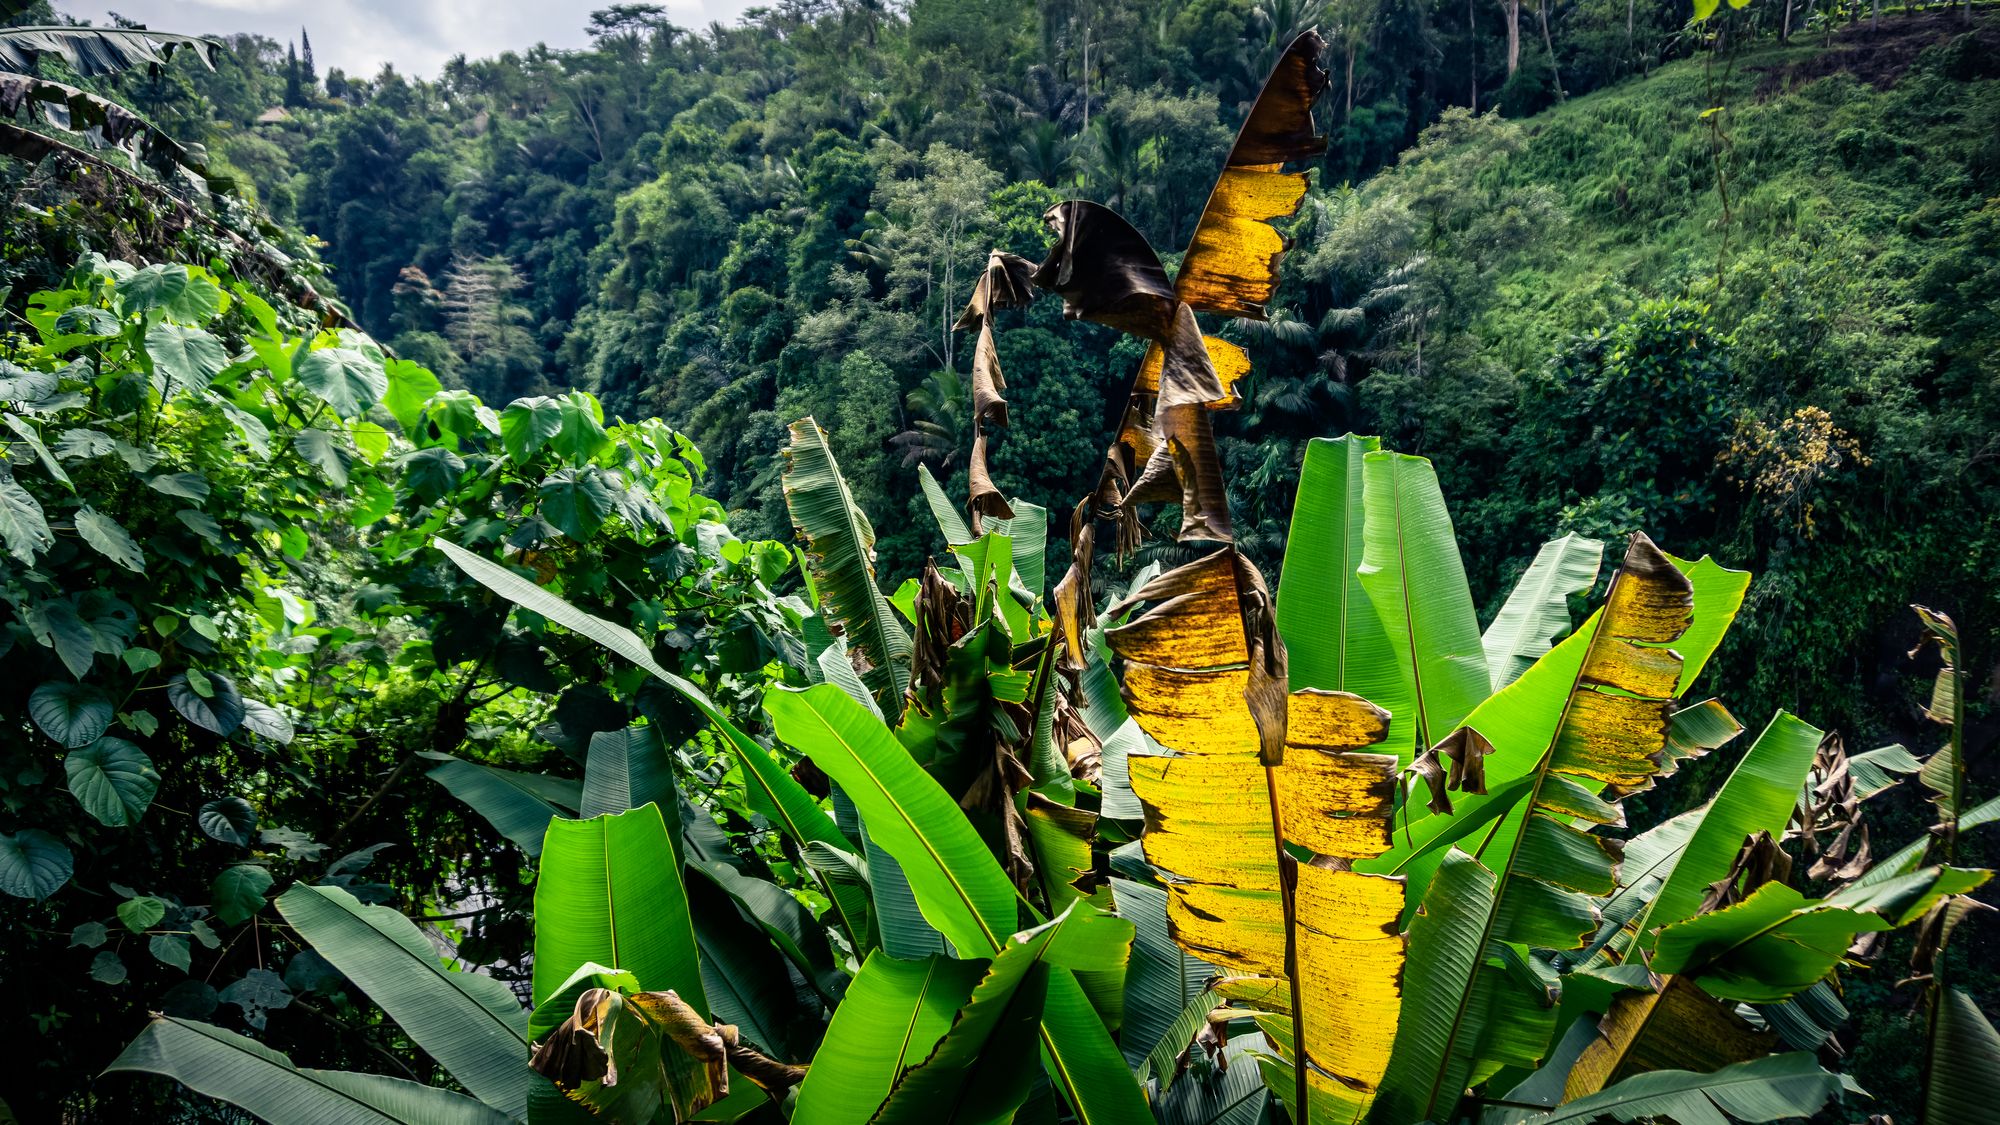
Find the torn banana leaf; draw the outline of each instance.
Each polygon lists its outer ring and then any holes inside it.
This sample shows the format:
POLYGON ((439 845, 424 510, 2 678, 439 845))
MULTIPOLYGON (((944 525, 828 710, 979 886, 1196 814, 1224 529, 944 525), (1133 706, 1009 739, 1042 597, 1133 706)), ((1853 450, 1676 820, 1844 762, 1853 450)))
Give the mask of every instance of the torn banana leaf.
POLYGON ((1125 702, 1138 726, 1174 756, 1132 755, 1127 768, 1148 822, 1142 841, 1148 861, 1170 874, 1166 915, 1173 938, 1194 956, 1267 985, 1237 990, 1294 1015, 1283 1021, 1315 1066, 1308 1075, 1347 1091, 1370 1091, 1386 1065, 1403 951, 1397 924, 1405 890, 1400 881, 1344 871, 1345 862, 1386 850, 1394 787, 1394 758, 1355 752, 1381 741, 1388 716, 1356 695, 1318 691, 1286 692, 1283 670, 1270 668, 1266 654, 1276 645, 1261 579, 1233 549, 1224 549, 1161 575, 1134 593, 1126 604, 1152 607, 1106 634, 1109 646, 1126 661, 1125 702), (1285 843, 1328 858, 1328 865, 1297 863, 1282 851, 1285 843))
POLYGON ((1006 426, 1005 382, 998 360, 992 325, 995 310, 1021 307, 1032 301, 1033 289, 1029 280, 1035 265, 1018 256, 995 250, 990 253, 988 263, 975 287, 971 299, 954 328, 977 329, 972 382, 974 440, 969 467, 971 534, 980 535, 982 517, 1012 518, 1013 511, 990 476, 987 463, 988 425, 1006 426))
POLYGON ((886 713, 897 714, 909 679, 910 639, 877 586, 875 576, 874 528, 853 498, 823 432, 815 421, 808 417, 790 425, 790 444, 786 447, 783 492, 794 527, 807 544, 806 560, 819 595, 821 611, 843 626, 857 670, 886 713))
POLYGON ((1261 320, 1277 284, 1277 265, 1288 244, 1272 222, 1294 215, 1307 189, 1307 172, 1285 173, 1282 165, 1314 158, 1326 150, 1326 138, 1316 132, 1311 110, 1327 84, 1327 73, 1317 64, 1326 44, 1310 29, 1297 37, 1279 58, 1241 128, 1197 225, 1175 283, 1180 298, 1199 311, 1261 320))
MULTIPOLYGON (((1412 931, 1412 964, 1425 963, 1427 974, 1407 987, 1392 1068, 1370 1120, 1392 1122, 1450 1118, 1466 1089, 1503 1066, 1532 1066, 1542 1058, 1555 1025, 1549 998, 1538 984, 1528 987, 1508 965, 1528 965, 1527 949, 1563 951, 1581 948, 1601 924, 1595 897, 1612 893, 1620 850, 1616 842, 1587 829, 1617 819, 1615 804, 1592 796, 1593 785, 1637 786, 1657 772, 1667 739, 1668 713, 1683 663, 1672 647, 1694 618, 1693 585, 1647 537, 1635 533, 1587 644, 1565 680, 1549 681, 1530 672, 1508 690, 1524 687, 1541 743, 1536 764, 1480 860, 1454 851, 1439 869, 1412 931), (1418 932, 1448 934, 1454 956, 1418 961, 1418 932), (1462 889, 1451 894, 1446 871, 1462 889)), ((1451 810, 1443 757, 1462 790, 1481 791, 1490 743, 1475 725, 1420 755, 1417 772, 1429 780, 1434 807, 1451 810)))
POLYGON ((1782 1046, 1774 1032, 1755 1028, 1735 1012, 1734 1006, 1714 999, 1684 976, 1666 978, 1657 991, 1628 992, 1615 999, 1597 1025, 1596 1034, 1570 1071, 1565 1084, 1565 1101, 1587 1096, 1633 1074, 1669 1069, 1707 1072, 1769 1054, 1782 1046))

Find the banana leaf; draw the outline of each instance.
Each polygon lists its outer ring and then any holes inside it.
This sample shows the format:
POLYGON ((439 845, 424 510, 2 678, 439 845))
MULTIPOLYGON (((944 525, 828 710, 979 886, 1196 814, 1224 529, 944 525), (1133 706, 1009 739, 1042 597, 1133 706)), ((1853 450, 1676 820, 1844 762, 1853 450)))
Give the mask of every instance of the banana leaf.
POLYGON ((519 1119, 465 1095, 404 1080, 370 1074, 298 1068, 284 1055, 246 1037, 200 1022, 157 1014, 136 1039, 106 1068, 106 1072, 140 1072, 164 1075, 201 1094, 227 1102, 255 1116, 271 1122, 312 1122, 316 1125, 502 1125, 519 1119))
POLYGON ((1497 615, 1482 635, 1492 689, 1496 692, 1515 680, 1571 628, 1568 600, 1571 596, 1588 594, 1600 570, 1604 543, 1572 534, 1545 543, 1508 597, 1497 615))
POLYGON ((791 424, 782 487, 793 524, 807 543, 807 567, 812 571, 822 611, 841 624, 864 680, 886 714, 899 714, 910 677, 910 639, 876 582, 874 563, 875 531, 854 500, 818 422, 807 418, 791 424))
POLYGON ((628 812, 582 820, 559 819, 551 824, 536 887, 533 993, 537 1006, 582 965, 595 962, 630 972, 646 991, 674 990, 701 1015, 709 1013, 680 865, 658 807, 650 804, 628 812))
POLYGON ((504 984, 488 976, 446 969, 433 945, 406 917, 384 907, 362 904, 340 888, 296 884, 277 899, 278 911, 303 940, 378 1004, 409 1038, 480 1100, 516 1119, 525 1113, 530 1088, 539 1081, 528 1067, 527 1012, 504 984))

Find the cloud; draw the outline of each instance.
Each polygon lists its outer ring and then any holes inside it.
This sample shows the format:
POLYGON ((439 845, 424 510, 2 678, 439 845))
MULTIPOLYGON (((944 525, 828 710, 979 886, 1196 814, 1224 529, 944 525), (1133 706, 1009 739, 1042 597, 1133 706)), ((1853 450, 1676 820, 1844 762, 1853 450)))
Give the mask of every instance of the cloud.
MULTIPOLYGON (((316 64, 321 73, 336 67, 355 75, 373 75, 386 62, 407 74, 434 78, 449 58, 462 53, 475 59, 545 43, 553 47, 578 47, 589 43, 584 28, 590 11, 612 1, 574 3, 542 0, 55 0, 62 14, 105 24, 111 11, 158 29, 200 34, 254 33, 282 42, 295 41, 302 25, 312 39, 316 64)), ((733 22, 752 0, 653 0, 666 9, 670 19, 684 26, 706 27, 710 21, 733 22)))

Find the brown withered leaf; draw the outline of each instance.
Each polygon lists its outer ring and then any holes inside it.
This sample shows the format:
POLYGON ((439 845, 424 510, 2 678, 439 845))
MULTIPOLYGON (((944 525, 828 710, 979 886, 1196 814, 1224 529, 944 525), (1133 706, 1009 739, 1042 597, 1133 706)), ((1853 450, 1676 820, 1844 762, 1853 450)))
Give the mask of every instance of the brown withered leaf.
POLYGON ((943 685, 949 651, 970 629, 973 607, 955 585, 943 577, 932 559, 928 559, 920 579, 915 606, 916 614, 911 685, 912 696, 943 685))
POLYGON ((1968 895, 1955 895, 1941 898, 1918 923, 1916 941, 1910 958, 1914 980, 1929 980, 1934 973, 1937 960, 1942 953, 1956 927, 1971 913, 1996 909, 1968 895))
POLYGON ((1708 887, 1697 913, 1707 913, 1740 903, 1758 888, 1767 883, 1784 881, 1790 875, 1792 860, 1768 831, 1760 831, 1746 837, 1726 876, 1708 887))
POLYGON ((1786 840, 1799 839, 1811 865, 1806 873, 1814 880, 1831 880, 1837 887, 1851 882, 1868 869, 1870 855, 1868 830, 1864 821, 1862 802, 1850 773, 1843 740, 1837 732, 1830 732, 1820 741, 1810 773, 1806 798, 1801 802, 1786 833, 1786 840))
POLYGON ((1453 790, 1481 795, 1486 793, 1484 758, 1494 752, 1494 745, 1473 727, 1462 727, 1417 755, 1408 769, 1425 784, 1429 793, 1427 805, 1435 813, 1450 815, 1454 810, 1447 791, 1453 790))
POLYGON ((974 288, 973 296, 954 327, 978 329, 972 372, 973 421, 974 441, 968 468, 971 532, 981 534, 983 517, 1012 518, 1012 509, 991 479, 987 459, 990 425, 1006 426, 1007 418, 1004 377, 999 363, 992 325, 995 310, 1021 307, 1032 301, 1033 289, 1030 281, 1035 265, 1018 256, 995 250, 989 254, 988 264, 974 288))
POLYGON ((1056 233, 1056 243, 1033 275, 1033 283, 1062 297, 1066 317, 1104 324, 1151 340, 1163 340, 1170 330, 1179 300, 1155 251, 1140 232, 1115 212, 1095 202, 1075 200, 1056 204, 1043 217, 1056 233))
POLYGON ((1090 574, 1094 555, 1095 527, 1090 515, 1090 499, 1084 499, 1073 509, 1070 520, 1071 563, 1054 588, 1054 615, 1058 638, 1061 643, 1060 666, 1073 673, 1081 671, 1087 662, 1086 638, 1095 604, 1090 574))
POLYGON ((655 1119, 665 1105, 671 1105, 674 1120, 687 1120, 729 1094, 729 1044, 735 1040, 734 1027, 710 1025, 672 990, 624 995, 610 989, 589 989, 580 996, 570 1017, 538 1045, 529 1062, 532 1068, 552 1080, 567 1097, 590 1108, 596 1117, 622 1125, 642 1125, 655 1119))

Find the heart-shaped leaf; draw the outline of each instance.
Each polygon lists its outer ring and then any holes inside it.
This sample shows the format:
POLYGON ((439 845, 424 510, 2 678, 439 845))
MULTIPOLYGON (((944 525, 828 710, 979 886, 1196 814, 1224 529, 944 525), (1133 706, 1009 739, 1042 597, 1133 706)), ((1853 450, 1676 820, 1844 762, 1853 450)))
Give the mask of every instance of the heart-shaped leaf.
POLYGON ((207 802, 197 812, 197 824, 204 833, 219 841, 247 847, 255 837, 259 816, 249 802, 239 797, 227 797, 207 802))
POLYGON ((137 896, 120 903, 116 912, 122 924, 132 933, 141 933, 162 921, 166 915, 167 904, 159 898, 150 896, 137 896))
POLYGON ((372 360, 360 350, 342 347, 313 350, 296 366, 295 377, 344 418, 357 417, 381 400, 389 385, 389 378, 380 362, 372 360))
POLYGON ((158 934, 149 939, 149 950, 156 959, 180 970, 184 973, 188 971, 191 965, 191 952, 188 938, 184 935, 176 934, 158 934))
POLYGON ((152 326, 145 335, 145 352, 152 362, 156 376, 180 388, 205 388, 213 378, 229 365, 229 357, 219 340, 208 332, 162 321, 152 326))
POLYGON ((0 540, 11 554, 25 565, 32 565, 37 552, 45 550, 54 543, 40 503, 9 475, 0 475, 0 540))
POLYGON ((302 458, 322 471, 333 485, 343 489, 348 485, 350 471, 356 455, 344 446, 334 431, 308 427, 298 432, 292 445, 302 458))
POLYGON ((166 687, 169 702, 188 721, 218 735, 226 736, 242 725, 245 715, 244 703, 232 679, 220 673, 195 673, 203 676, 212 691, 205 697, 190 680, 190 674, 183 672, 170 679, 166 687))
POLYGON ((437 376, 417 363, 402 359, 393 359, 385 366, 389 384, 383 403, 406 434, 415 435, 423 418, 424 409, 432 397, 444 389, 437 376))
POLYGON ((237 925, 254 915, 264 904, 264 892, 270 888, 275 880, 264 867, 254 864, 239 864, 223 870, 214 880, 211 891, 213 908, 218 918, 227 925, 237 925))
POLYGON ((242 701, 244 709, 242 728, 282 744, 290 744, 295 734, 293 723, 282 710, 257 700, 246 698, 242 701))
POLYGON ((66 883, 73 873, 73 858, 67 847, 53 835, 38 829, 27 829, 12 835, 0 835, 0 891, 21 898, 45 899, 66 883))
POLYGON ((118 737, 103 737, 89 745, 69 752, 63 759, 70 790, 85 810, 104 825, 120 827, 138 823, 158 789, 160 778, 152 762, 136 745, 118 737))
POLYGON ((114 717, 114 705, 99 689, 87 685, 51 681, 36 688, 29 697, 29 714, 37 726, 52 739, 66 747, 88 746, 104 735, 114 717))

